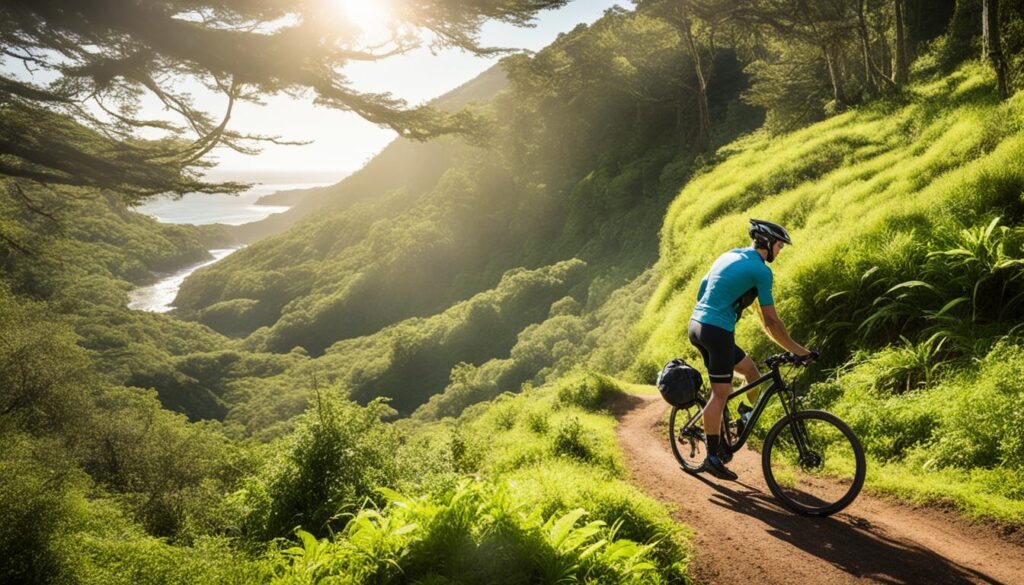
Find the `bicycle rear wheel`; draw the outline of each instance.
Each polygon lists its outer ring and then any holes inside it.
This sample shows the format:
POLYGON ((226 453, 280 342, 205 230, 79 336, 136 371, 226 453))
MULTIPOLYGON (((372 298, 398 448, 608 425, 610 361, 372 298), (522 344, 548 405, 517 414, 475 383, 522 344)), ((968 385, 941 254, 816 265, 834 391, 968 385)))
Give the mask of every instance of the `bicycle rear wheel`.
POLYGON ((862 446, 853 431, 839 418, 827 412, 810 410, 792 413, 776 423, 765 438, 762 454, 763 471, 768 486, 777 499, 788 508, 800 514, 822 516, 834 514, 852 503, 862 488, 866 471, 866 464, 862 446))
POLYGON ((706 444, 702 418, 699 414, 704 408, 705 402, 699 398, 696 403, 687 408, 673 407, 670 415, 668 429, 669 440, 674 456, 684 470, 690 473, 698 473, 703 469, 703 465, 706 454, 706 444), (692 424, 686 425, 692 420, 692 424))

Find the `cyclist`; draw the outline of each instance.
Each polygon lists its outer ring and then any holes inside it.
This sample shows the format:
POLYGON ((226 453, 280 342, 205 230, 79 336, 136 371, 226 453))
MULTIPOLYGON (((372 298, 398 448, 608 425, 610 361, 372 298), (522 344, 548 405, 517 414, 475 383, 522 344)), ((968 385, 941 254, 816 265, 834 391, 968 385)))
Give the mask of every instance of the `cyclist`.
MULTIPOLYGON (((773 274, 768 265, 775 259, 786 244, 792 244, 790 236, 781 225, 751 218, 749 232, 753 246, 730 250, 718 258, 700 284, 698 299, 688 326, 688 337, 701 353, 710 378, 712 393, 702 414, 708 450, 704 466, 713 476, 734 481, 738 477, 725 466, 720 449, 720 435, 711 429, 720 429, 722 415, 732 384, 734 370, 749 383, 761 376, 756 365, 734 341, 735 324, 745 308, 757 299, 759 313, 765 332, 777 344, 796 355, 812 360, 812 352, 793 340, 776 311, 772 294, 773 274)), ((748 401, 756 402, 757 390, 747 395, 748 401)), ((751 410, 745 405, 741 405, 741 416, 751 410)))

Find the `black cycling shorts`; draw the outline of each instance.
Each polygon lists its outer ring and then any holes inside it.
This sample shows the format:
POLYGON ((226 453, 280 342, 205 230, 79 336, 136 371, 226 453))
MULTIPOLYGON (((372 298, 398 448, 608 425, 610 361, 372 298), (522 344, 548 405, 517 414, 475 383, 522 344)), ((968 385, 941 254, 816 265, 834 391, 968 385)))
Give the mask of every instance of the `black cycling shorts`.
POLYGON ((712 383, 731 383, 734 368, 746 355, 745 351, 736 345, 734 332, 711 325, 701 323, 695 320, 690 320, 688 330, 688 337, 692 344, 700 351, 712 383))

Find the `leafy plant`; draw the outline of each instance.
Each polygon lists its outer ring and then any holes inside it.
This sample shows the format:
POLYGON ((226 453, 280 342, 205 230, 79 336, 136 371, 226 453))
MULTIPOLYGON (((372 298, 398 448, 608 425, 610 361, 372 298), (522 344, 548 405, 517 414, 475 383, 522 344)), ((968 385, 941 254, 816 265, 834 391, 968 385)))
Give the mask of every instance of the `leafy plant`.
POLYGON ((577 417, 571 416, 563 421, 556 429, 553 441, 553 449, 556 454, 586 460, 593 458, 594 453, 583 427, 577 417))
POLYGON ((316 534, 324 534, 345 526, 352 512, 368 498, 372 500, 378 495, 377 488, 394 485, 399 471, 396 466, 398 438, 394 429, 380 419, 394 413, 383 400, 376 400, 364 407, 344 400, 331 393, 319 394, 316 404, 299 420, 295 431, 280 454, 268 461, 261 474, 253 478, 239 495, 249 511, 244 523, 249 537, 259 541, 288 536, 296 526, 316 534))
POLYGON ((408 497, 389 490, 381 490, 388 503, 383 509, 362 509, 334 540, 319 540, 304 531, 297 532, 301 543, 273 554, 278 583, 313 583, 328 580, 339 583, 462 582, 482 582, 506 584, 582 582, 603 583, 661 583, 657 567, 651 560, 651 546, 616 537, 618 524, 609 527, 603 520, 581 523, 586 511, 575 509, 543 518, 537 510, 527 511, 506 486, 479 481, 461 481, 452 492, 436 497, 408 497))

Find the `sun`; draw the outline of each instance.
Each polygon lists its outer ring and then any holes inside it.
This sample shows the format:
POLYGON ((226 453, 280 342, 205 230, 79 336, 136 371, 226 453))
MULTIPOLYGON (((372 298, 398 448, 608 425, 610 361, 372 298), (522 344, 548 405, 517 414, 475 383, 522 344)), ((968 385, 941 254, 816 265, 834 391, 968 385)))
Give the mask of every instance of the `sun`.
POLYGON ((360 30, 366 41, 371 42, 378 42, 386 40, 389 36, 392 23, 392 16, 389 4, 386 0, 335 0, 339 9, 348 21, 360 30))

